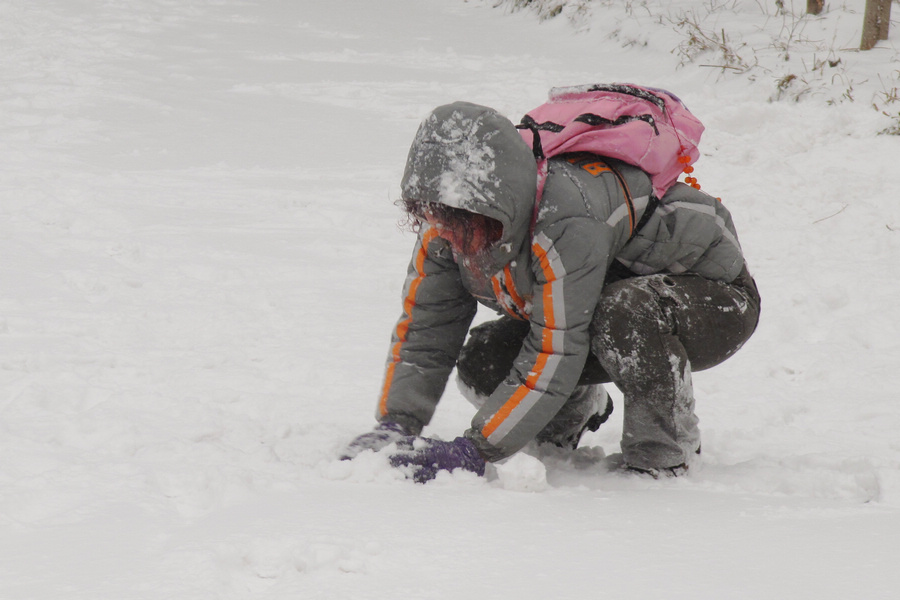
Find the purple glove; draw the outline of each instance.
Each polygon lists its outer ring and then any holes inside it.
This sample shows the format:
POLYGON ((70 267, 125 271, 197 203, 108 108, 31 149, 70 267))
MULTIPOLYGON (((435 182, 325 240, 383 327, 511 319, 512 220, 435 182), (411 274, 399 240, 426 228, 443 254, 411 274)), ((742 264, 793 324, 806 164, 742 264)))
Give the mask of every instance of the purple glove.
POLYGON ((340 454, 340 460, 351 460, 361 453, 367 450, 378 451, 392 443, 408 437, 412 434, 404 427, 397 423, 389 421, 383 421, 376 426, 373 431, 360 435, 351 441, 340 454))
POLYGON ((483 477, 485 470, 485 462, 472 442, 464 437, 458 437, 451 442, 447 442, 426 438, 414 438, 410 437, 398 442, 399 452, 391 456, 390 460, 393 467, 412 467, 412 478, 419 483, 425 483, 435 478, 439 470, 452 471, 458 469, 464 469, 483 477))

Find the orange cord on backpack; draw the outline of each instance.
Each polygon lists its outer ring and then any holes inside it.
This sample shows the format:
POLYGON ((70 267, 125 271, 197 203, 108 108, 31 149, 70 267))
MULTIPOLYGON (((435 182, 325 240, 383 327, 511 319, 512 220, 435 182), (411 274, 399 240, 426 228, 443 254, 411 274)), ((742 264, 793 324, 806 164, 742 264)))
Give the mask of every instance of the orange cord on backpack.
MULTIPOLYGON (((684 165, 682 172, 689 176, 685 177, 685 182, 695 189, 700 190, 701 188, 696 177, 691 174, 694 172, 694 167, 689 164, 691 160, 689 156, 683 154, 685 148, 681 147, 681 153, 678 158, 678 162, 684 165)), ((719 197, 715 199, 720 202, 723 200, 719 197)))
MULTIPOLYGON (((701 187, 698 182, 697 178, 691 175, 694 171, 694 167, 690 165, 691 159, 689 156, 682 154, 678 157, 678 162, 685 165, 682 172, 688 175, 685 179, 685 182, 695 189, 699 190, 701 187)), ((682 146, 681 150, 683 153, 684 149, 682 146)))

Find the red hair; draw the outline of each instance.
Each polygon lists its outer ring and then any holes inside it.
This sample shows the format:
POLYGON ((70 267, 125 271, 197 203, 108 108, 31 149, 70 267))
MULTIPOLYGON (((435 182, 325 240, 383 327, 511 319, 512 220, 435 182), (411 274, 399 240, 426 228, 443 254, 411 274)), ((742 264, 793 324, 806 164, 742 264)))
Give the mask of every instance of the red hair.
POLYGON ((473 248, 473 244, 480 242, 486 242, 488 246, 502 238, 503 226, 500 221, 480 214, 438 203, 421 202, 416 200, 404 199, 400 203, 407 215, 409 228, 417 233, 427 216, 441 224, 442 227, 454 232, 460 241, 463 248, 470 249, 473 253, 486 248, 473 248))

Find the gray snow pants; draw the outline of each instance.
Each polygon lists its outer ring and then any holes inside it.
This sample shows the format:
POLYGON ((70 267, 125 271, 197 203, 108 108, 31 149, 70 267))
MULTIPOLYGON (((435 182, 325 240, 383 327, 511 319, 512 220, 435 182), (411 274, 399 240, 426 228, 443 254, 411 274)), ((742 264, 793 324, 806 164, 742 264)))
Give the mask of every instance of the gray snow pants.
MULTIPOLYGON (((596 410, 596 384, 613 382, 624 395, 623 437, 621 447, 626 465, 642 469, 664 469, 685 464, 700 448, 700 439, 690 372, 714 367, 735 353, 750 338, 758 323, 761 302, 755 283, 746 268, 732 283, 709 280, 697 275, 660 274, 607 279, 591 324, 591 352, 577 386, 570 399, 537 439, 579 436, 591 412, 596 410)), ((531 324, 505 317, 473 328, 456 366, 461 383, 483 396, 488 396, 509 373, 531 324)))

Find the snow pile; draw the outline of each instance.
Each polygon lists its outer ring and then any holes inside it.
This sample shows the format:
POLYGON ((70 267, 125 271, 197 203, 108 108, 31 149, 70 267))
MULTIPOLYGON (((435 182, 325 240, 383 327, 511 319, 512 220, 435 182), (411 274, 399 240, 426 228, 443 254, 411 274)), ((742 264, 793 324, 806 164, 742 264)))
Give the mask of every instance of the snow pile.
POLYGON ((496 470, 499 481, 503 488, 511 491, 534 492, 548 490, 547 473, 545 465, 539 460, 524 453, 514 455, 501 464, 496 465, 496 470))
POLYGON ((765 3, 754 0, 741 0, 697 2, 692 0, 643 0, 627 2, 625 6, 615 0, 586 1, 582 0, 502 0, 500 4, 508 10, 528 9, 544 19, 565 19, 585 35, 599 34, 626 48, 646 48, 675 55, 679 66, 705 69, 719 81, 738 79, 766 90, 772 101, 811 101, 829 104, 857 103, 883 113, 895 129, 900 113, 900 71, 896 67, 900 55, 891 40, 879 43, 872 51, 859 52, 863 20, 863 3, 846 1, 826 3, 820 15, 807 14, 807 2, 794 0, 765 3))

